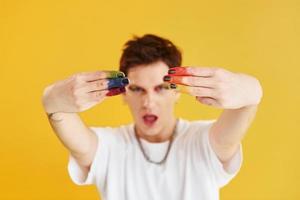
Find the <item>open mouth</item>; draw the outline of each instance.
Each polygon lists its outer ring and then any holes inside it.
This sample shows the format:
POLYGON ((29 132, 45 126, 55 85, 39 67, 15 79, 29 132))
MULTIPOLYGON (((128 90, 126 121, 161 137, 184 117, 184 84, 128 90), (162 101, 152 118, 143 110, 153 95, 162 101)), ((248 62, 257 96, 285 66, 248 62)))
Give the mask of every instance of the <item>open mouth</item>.
POLYGON ((158 117, 158 116, 151 114, 147 114, 143 116, 143 120, 146 125, 151 126, 157 121, 158 117))

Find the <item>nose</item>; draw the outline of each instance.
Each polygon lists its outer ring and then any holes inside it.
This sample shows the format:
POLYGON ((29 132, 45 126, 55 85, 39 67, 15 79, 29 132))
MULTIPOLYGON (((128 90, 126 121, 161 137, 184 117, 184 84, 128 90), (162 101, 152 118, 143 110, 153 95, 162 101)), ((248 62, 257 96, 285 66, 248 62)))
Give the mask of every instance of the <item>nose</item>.
POLYGON ((154 94, 150 92, 150 93, 145 94, 142 101, 144 102, 142 102, 143 108, 144 108, 148 110, 152 110, 155 105, 155 94, 154 94))

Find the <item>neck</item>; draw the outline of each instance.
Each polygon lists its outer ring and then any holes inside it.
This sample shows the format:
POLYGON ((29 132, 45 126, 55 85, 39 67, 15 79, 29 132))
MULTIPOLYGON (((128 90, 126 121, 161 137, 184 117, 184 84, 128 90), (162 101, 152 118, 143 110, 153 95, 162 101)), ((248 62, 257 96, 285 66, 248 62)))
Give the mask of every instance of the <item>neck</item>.
POLYGON ((153 135, 147 135, 141 130, 136 126, 135 127, 135 131, 138 136, 139 137, 149 142, 156 143, 164 142, 170 140, 170 139, 174 132, 176 127, 176 123, 177 121, 175 117, 173 117, 170 123, 162 129, 160 133, 153 135))

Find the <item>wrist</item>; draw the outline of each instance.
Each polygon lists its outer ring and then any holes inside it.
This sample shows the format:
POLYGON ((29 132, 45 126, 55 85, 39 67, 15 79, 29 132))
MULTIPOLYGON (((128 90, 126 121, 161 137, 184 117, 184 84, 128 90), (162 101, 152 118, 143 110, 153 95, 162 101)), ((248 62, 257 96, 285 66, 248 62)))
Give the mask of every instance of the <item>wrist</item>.
MULTIPOLYGON (((246 102, 244 106, 241 106, 245 108, 257 107, 261 102, 263 95, 263 90, 259 80, 257 78, 250 76, 248 87, 248 91, 249 91, 245 99, 246 99, 247 104, 246 102)), ((244 87, 247 88, 247 86, 244 87)))
POLYGON ((60 113, 54 113, 56 112, 52 113, 47 113, 46 111, 46 114, 49 120, 58 122, 63 120, 63 118, 58 114, 60 113))
POLYGON ((59 111, 55 108, 55 102, 53 96, 51 92, 51 90, 53 86, 49 86, 45 88, 42 96, 42 104, 46 113, 49 114, 54 113, 59 111))
POLYGON ((47 113, 46 111, 46 114, 49 120, 57 122, 63 121, 66 118, 73 115, 75 115, 78 113, 67 113, 61 112, 47 113))

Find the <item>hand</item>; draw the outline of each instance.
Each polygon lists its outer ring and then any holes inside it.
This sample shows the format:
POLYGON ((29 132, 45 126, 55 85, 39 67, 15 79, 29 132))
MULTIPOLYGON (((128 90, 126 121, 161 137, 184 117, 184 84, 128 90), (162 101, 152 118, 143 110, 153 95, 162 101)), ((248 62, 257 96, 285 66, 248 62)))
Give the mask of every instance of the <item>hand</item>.
POLYGON ((64 80, 59 81, 47 87, 44 91, 42 99, 43 105, 47 113, 62 112, 72 112, 72 113, 84 111, 98 104, 104 100, 106 96, 112 96, 120 94, 125 92, 125 87, 129 82, 129 81, 122 72, 110 71, 99 71, 95 72, 87 72, 75 74, 68 78, 64 80))
POLYGON ((251 76, 244 74, 238 73, 234 73, 224 69, 220 68, 198 67, 176 67, 170 69, 167 76, 164 77, 164 81, 167 81, 171 83, 178 84, 178 89, 191 95, 196 97, 197 100, 204 104, 209 105, 220 108, 227 109, 235 109, 247 106, 259 104, 262 96, 262 89, 260 84, 258 80, 251 76))

